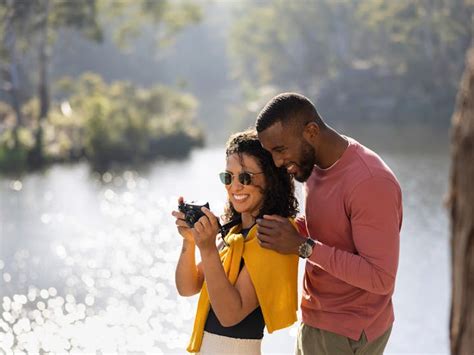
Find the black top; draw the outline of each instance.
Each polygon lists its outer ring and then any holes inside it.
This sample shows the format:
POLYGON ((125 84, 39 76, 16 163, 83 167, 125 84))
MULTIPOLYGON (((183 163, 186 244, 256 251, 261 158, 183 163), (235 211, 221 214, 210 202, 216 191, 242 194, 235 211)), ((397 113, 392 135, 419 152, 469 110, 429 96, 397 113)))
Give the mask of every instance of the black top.
MULTIPOLYGON (((262 339, 265 325, 260 305, 239 323, 230 327, 225 327, 220 323, 211 306, 208 315, 204 329, 210 333, 234 338, 245 339, 262 339)), ((241 232, 245 237, 250 229, 250 228, 241 230, 241 232)), ((240 266, 241 271, 245 263, 242 258, 240 266)))

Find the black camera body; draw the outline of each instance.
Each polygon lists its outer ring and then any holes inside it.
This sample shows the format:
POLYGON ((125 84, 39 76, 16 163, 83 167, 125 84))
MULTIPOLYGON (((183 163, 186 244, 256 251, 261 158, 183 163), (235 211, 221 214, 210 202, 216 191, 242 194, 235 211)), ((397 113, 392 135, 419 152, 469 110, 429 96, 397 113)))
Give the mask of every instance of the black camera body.
POLYGON ((209 209, 209 203, 203 204, 203 205, 188 203, 184 203, 184 202, 178 205, 178 207, 179 211, 185 214, 185 220, 189 227, 193 228, 195 223, 203 216, 205 215, 201 210, 202 207, 205 207, 209 209))
MULTIPOLYGON (((203 216, 205 215, 201 210, 202 207, 210 208, 208 203, 203 204, 187 203, 184 202, 180 204, 179 203, 178 208, 180 212, 184 213, 186 222, 189 227, 193 228, 195 223, 203 216)), ((225 246, 229 246, 225 240, 225 237, 233 226, 234 226, 242 222, 240 216, 235 219, 223 225, 220 222, 218 217, 217 219, 217 223, 222 240, 225 246)))

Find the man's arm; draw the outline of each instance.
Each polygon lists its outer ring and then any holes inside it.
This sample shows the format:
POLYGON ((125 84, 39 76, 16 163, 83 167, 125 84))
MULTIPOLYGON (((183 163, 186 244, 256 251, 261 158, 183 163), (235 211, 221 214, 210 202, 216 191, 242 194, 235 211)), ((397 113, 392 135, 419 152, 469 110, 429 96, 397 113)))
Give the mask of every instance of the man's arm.
POLYGON ((376 294, 387 294, 393 291, 398 264, 399 250, 399 239, 402 217, 401 193, 398 184, 387 178, 374 177, 367 180, 358 185, 351 194, 348 202, 353 238, 357 253, 355 254, 329 246, 317 241, 309 261, 315 264, 335 277, 352 285, 376 294))

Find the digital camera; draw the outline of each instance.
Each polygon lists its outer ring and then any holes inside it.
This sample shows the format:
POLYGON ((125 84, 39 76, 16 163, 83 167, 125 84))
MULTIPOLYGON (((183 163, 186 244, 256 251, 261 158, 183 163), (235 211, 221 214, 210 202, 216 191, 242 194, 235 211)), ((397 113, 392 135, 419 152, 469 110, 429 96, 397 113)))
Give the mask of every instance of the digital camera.
POLYGON ((185 214, 185 220, 189 227, 193 228, 195 223, 203 216, 205 215, 201 210, 202 207, 205 207, 209 209, 209 203, 204 204, 202 205, 190 203, 186 203, 182 202, 178 207, 179 211, 185 214))

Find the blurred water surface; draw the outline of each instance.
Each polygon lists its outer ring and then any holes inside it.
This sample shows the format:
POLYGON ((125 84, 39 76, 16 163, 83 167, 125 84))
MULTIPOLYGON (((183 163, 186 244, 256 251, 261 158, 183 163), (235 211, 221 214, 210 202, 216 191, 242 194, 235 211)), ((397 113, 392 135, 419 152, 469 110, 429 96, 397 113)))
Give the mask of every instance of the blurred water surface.
MULTIPOLYGON (((18 180, 0 177, 0 352, 31 353, 97 352, 102 353, 182 353, 191 331, 197 298, 178 298, 174 285, 174 267, 180 251, 180 238, 169 213, 175 208, 177 196, 209 202, 215 213, 222 213, 226 192, 216 176, 224 167, 224 147, 216 146, 193 152, 189 158, 181 161, 158 162, 144 171, 125 170, 118 173, 99 174, 91 172, 86 164, 53 167, 45 172, 28 175, 18 180)), ((404 201, 404 221, 401 238, 401 257, 394 301, 396 320, 386 353, 447 354, 449 349, 448 334, 450 282, 448 220, 442 203, 448 187, 449 159, 446 133, 423 129, 403 131, 394 129, 378 132, 357 126, 347 132, 378 152, 394 170, 402 186, 404 201)), ((266 354, 293 354, 296 326, 265 336, 263 349, 266 354)))

